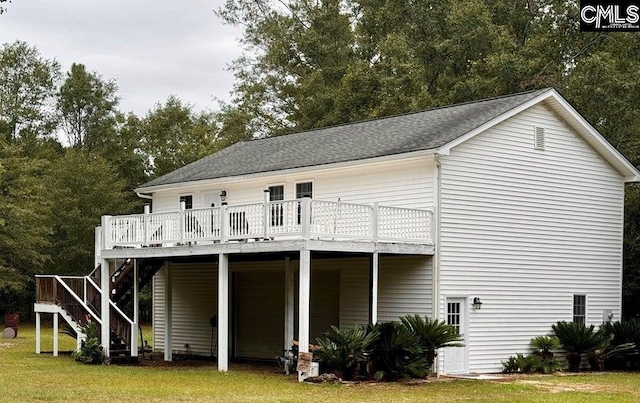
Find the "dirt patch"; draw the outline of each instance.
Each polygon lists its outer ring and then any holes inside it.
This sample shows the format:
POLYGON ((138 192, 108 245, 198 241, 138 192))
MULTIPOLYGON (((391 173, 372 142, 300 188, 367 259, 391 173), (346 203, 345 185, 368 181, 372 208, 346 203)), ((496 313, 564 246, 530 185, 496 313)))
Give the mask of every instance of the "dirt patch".
POLYGON ((618 388, 608 385, 579 384, 575 384, 552 382, 548 382, 536 380, 529 380, 519 379, 515 383, 530 385, 540 389, 543 389, 551 393, 570 392, 575 392, 573 391, 590 393, 609 392, 615 392, 620 390, 618 388))
POLYGON ((0 343, 0 351, 6 349, 10 348, 12 345, 12 343, 0 343))

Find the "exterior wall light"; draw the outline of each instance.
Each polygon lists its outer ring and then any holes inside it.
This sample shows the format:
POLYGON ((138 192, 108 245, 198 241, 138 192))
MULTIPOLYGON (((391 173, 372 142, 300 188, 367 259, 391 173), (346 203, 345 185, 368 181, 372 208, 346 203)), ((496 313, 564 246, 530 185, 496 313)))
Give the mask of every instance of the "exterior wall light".
POLYGON ((474 309, 480 310, 483 303, 481 301, 479 297, 474 297, 473 301, 473 305, 474 309))
POLYGON ((226 201, 226 198, 227 194, 226 190, 222 190, 220 194, 220 198, 222 202, 226 201))

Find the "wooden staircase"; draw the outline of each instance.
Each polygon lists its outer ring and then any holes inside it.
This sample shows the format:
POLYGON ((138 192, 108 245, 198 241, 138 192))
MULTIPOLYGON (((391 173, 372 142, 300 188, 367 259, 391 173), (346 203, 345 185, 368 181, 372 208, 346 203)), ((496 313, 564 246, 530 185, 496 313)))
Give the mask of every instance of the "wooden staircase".
MULTIPOLYGON (((102 326, 101 304, 102 292, 100 287, 101 281, 101 269, 99 264, 89 275, 83 277, 63 276, 36 276, 36 312, 57 313, 61 315, 78 337, 78 343, 85 338, 81 333, 81 326, 90 321, 95 322, 102 326)), ((133 293, 135 277, 134 259, 125 259, 110 277, 110 296, 109 300, 110 318, 109 328, 110 332, 110 359, 132 358, 131 348, 138 344, 132 338, 134 323, 133 293)), ((138 285, 139 289, 150 283, 153 276, 163 265, 162 261, 147 260, 149 261, 138 261, 138 285)))

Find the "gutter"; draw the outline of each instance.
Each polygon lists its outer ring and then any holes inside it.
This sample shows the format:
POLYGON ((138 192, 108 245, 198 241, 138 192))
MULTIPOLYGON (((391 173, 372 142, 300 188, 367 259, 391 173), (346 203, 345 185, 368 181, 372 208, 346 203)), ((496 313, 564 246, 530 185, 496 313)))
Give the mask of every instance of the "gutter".
POLYGON ((138 197, 145 199, 153 199, 152 195, 148 194, 141 193, 140 191, 137 191, 135 192, 138 197))

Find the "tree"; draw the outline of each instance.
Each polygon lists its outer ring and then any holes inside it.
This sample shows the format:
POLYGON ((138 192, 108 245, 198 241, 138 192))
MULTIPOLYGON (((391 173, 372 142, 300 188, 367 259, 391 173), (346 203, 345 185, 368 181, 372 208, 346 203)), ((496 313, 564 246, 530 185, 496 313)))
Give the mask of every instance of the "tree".
POLYGON ((131 117, 127 121, 127 130, 137 132, 140 140, 140 151, 147 165, 148 173, 153 177, 165 174, 205 156, 217 150, 221 146, 217 142, 219 130, 214 114, 207 112, 195 112, 192 106, 184 103, 175 96, 170 96, 164 104, 159 103, 141 120, 131 117))
POLYGON ((95 227, 100 225, 101 216, 107 214, 127 214, 132 212, 132 203, 124 191, 125 183, 118 175, 116 171, 102 155, 68 147, 63 156, 52 164, 50 180, 47 184, 52 198, 55 202, 52 207, 52 231, 50 239, 51 265, 46 269, 52 273, 86 275, 93 268, 94 250, 94 235, 95 227))
POLYGON ((0 139, 0 312, 20 310, 28 312, 32 296, 28 292, 33 289, 34 275, 42 272, 43 266, 49 261, 48 248, 51 229, 49 210, 51 201, 44 179, 47 175, 48 163, 42 159, 25 157, 20 146, 7 143, 4 139, 0 139))
POLYGON ((89 151, 100 149, 115 136, 115 128, 117 117, 117 107, 119 100, 117 96, 117 86, 114 81, 105 81, 97 72, 88 72, 84 65, 74 63, 59 90, 57 97, 57 106, 61 119, 62 127, 67 137, 68 142, 71 146, 89 151))
POLYGON ((27 137, 38 137, 53 134, 57 123, 54 108, 55 89, 59 78, 60 65, 56 61, 43 58, 35 47, 31 47, 25 42, 17 41, 11 44, 4 43, 0 51, 0 131, 5 133, 6 140, 15 141, 27 137))

